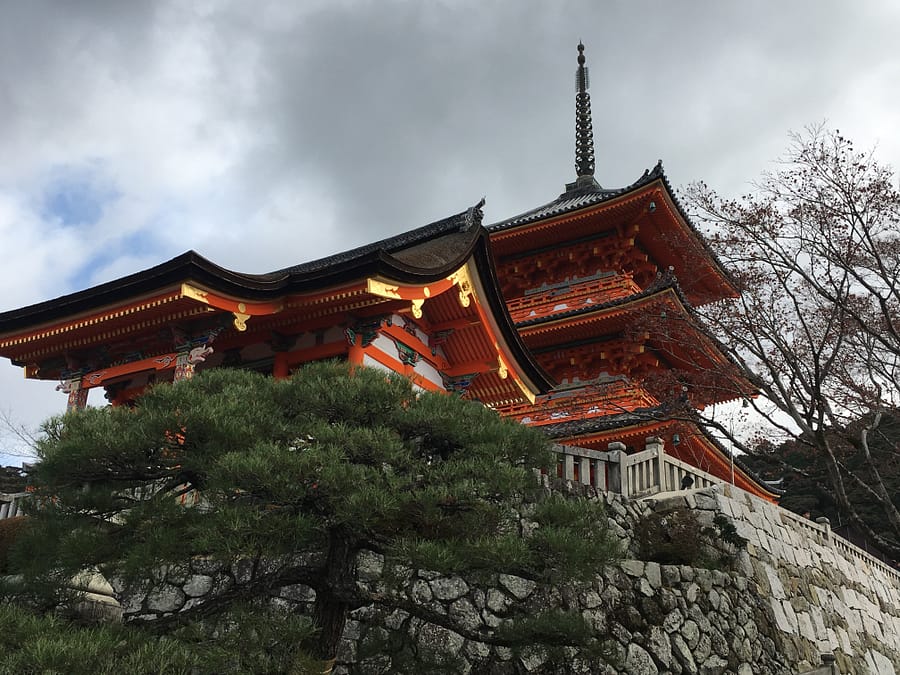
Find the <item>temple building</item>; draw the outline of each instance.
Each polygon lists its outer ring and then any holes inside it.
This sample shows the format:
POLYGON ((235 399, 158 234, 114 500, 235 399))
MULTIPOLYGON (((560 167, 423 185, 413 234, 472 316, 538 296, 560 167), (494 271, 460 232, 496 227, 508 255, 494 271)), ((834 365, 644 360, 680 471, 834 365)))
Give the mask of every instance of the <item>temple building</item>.
POLYGON ((59 380, 71 410, 85 406, 90 390, 102 390, 113 405, 131 404, 150 383, 186 379, 198 369, 224 366, 246 368, 285 378, 303 362, 339 357, 355 364, 384 368, 407 376, 422 389, 458 392, 493 407, 527 404, 549 388, 550 381, 523 345, 506 312, 493 267, 480 204, 461 213, 404 234, 326 258, 263 275, 242 274, 221 268, 191 251, 158 266, 54 300, 0 314, 0 354, 23 368, 27 378, 59 380))
POLYGON ((612 446, 631 452, 643 450, 647 439, 672 458, 770 500, 776 496, 695 423, 698 408, 753 395, 753 390, 700 327, 691 307, 737 295, 728 275, 680 207, 659 164, 625 189, 605 189, 595 179, 592 123, 583 45, 579 45, 576 104, 576 178, 556 200, 515 217, 482 227, 482 203, 438 222, 356 249, 267 274, 244 274, 222 268, 191 251, 146 270, 62 297, 0 314, 0 355, 23 368, 25 377, 59 381, 71 410, 84 407, 91 390, 102 391, 111 405, 131 405, 151 383, 182 380, 207 367, 240 367, 285 378, 302 363, 334 357, 403 374, 423 389, 452 392, 478 401, 526 424, 538 426, 559 443, 601 453, 612 446))
POLYGON ((696 409, 753 395, 752 387, 702 330, 691 307, 738 296, 730 278, 677 202, 660 163, 624 189, 606 189, 595 180, 595 160, 588 77, 583 45, 579 44, 576 78, 576 179, 553 201, 488 227, 497 272, 512 320, 534 358, 559 384, 532 404, 511 404, 500 409, 502 413, 543 429, 549 436, 567 445, 606 451, 610 443, 622 443, 629 452, 643 449, 647 437, 661 440, 667 454, 769 500, 776 496, 694 421, 696 409))

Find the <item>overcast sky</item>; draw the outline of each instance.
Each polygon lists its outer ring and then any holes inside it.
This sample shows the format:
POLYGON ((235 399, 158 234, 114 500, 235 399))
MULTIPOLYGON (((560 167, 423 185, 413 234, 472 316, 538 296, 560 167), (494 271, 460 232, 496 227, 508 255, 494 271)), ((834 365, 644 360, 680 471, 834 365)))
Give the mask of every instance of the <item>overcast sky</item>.
MULTIPOLYGON (((498 221, 554 199, 574 177, 574 76, 578 39, 584 40, 590 73, 598 180, 604 187, 626 186, 661 159, 674 186, 701 180, 730 195, 740 193, 786 149, 788 132, 825 121, 892 166, 900 165, 900 4, 894 0, 629 1, 464 1, 258 0, 90 1, 0 0, 0 312, 39 302, 157 264, 191 248, 224 267, 246 272, 265 272, 343 250, 459 212, 486 196, 486 222, 498 221)), ((23 380, 21 369, 0 362, 0 412, 28 428, 65 407, 65 396, 51 384, 23 380)), ((0 450, 22 448, 13 437, 0 431, 0 450)))

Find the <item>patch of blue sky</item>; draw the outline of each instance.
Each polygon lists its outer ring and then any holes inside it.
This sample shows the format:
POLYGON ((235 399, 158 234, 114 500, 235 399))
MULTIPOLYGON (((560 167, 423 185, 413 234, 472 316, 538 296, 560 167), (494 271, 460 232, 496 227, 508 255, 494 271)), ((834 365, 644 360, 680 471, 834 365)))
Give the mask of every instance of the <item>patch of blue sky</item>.
POLYGON ((43 220, 50 222, 57 222, 67 227, 73 227, 96 224, 102 217, 105 209, 121 197, 121 193, 105 173, 102 161, 95 161, 77 165, 62 165, 51 169, 43 191, 40 206, 40 214, 43 220))
MULTIPOLYGON (((142 229, 123 236, 97 251, 79 266, 69 279, 69 286, 74 290, 81 290, 106 281, 138 271, 140 269, 117 270, 115 263, 122 258, 138 259, 144 257, 164 256, 159 238, 155 235, 152 224, 142 229)), ((157 261, 151 262, 151 265, 164 261, 162 257, 157 261)))

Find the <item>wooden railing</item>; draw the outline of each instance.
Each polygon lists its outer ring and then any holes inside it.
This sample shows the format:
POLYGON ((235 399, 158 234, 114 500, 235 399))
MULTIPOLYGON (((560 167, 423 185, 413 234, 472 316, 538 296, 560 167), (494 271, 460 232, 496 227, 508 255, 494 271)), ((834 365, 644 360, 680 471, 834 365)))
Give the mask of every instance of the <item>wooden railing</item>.
POLYGON ((527 291, 524 296, 511 299, 506 303, 514 322, 518 323, 530 319, 549 316, 556 313, 573 310, 591 304, 598 304, 627 297, 641 291, 640 287, 634 282, 630 274, 620 275, 609 272, 552 284, 527 291))
POLYGON ((24 500, 28 498, 29 493, 25 492, 17 493, 0 493, 0 520, 8 518, 12 518, 23 514, 22 507, 24 500))
POLYGON ((502 408, 501 413, 504 417, 515 419, 525 424, 536 426, 561 422, 573 419, 581 419, 606 416, 634 410, 638 408, 658 405, 659 401, 651 396, 644 388, 634 383, 621 380, 613 380, 605 382, 592 381, 574 384, 570 388, 539 397, 535 404, 517 404, 502 408))
POLYGON ((647 497, 655 494, 691 488, 705 488, 722 482, 718 478, 665 453, 662 441, 656 437, 647 438, 646 450, 632 454, 626 454, 624 443, 610 443, 608 451, 600 451, 555 444, 553 450, 558 455, 557 477, 595 487, 599 490, 614 492, 629 498, 647 497))

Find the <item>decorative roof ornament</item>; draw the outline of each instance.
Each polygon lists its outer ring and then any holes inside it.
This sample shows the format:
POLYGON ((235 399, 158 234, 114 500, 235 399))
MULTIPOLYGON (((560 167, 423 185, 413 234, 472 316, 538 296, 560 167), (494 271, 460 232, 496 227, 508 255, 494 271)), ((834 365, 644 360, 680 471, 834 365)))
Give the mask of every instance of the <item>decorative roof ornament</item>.
POLYGON ((590 95, 587 90, 589 86, 589 74, 588 69, 585 65, 584 46, 580 41, 577 48, 579 53, 577 60, 579 65, 576 74, 576 167, 578 177, 594 175, 595 165, 591 109, 590 104, 590 95))
POLYGON ((577 176, 576 181, 566 185, 566 192, 586 190, 595 190, 601 188, 594 178, 595 162, 591 107, 590 102, 588 69, 585 65, 584 46, 580 41, 577 48, 579 53, 577 59, 579 65, 576 74, 576 114, 575 165, 577 176))

